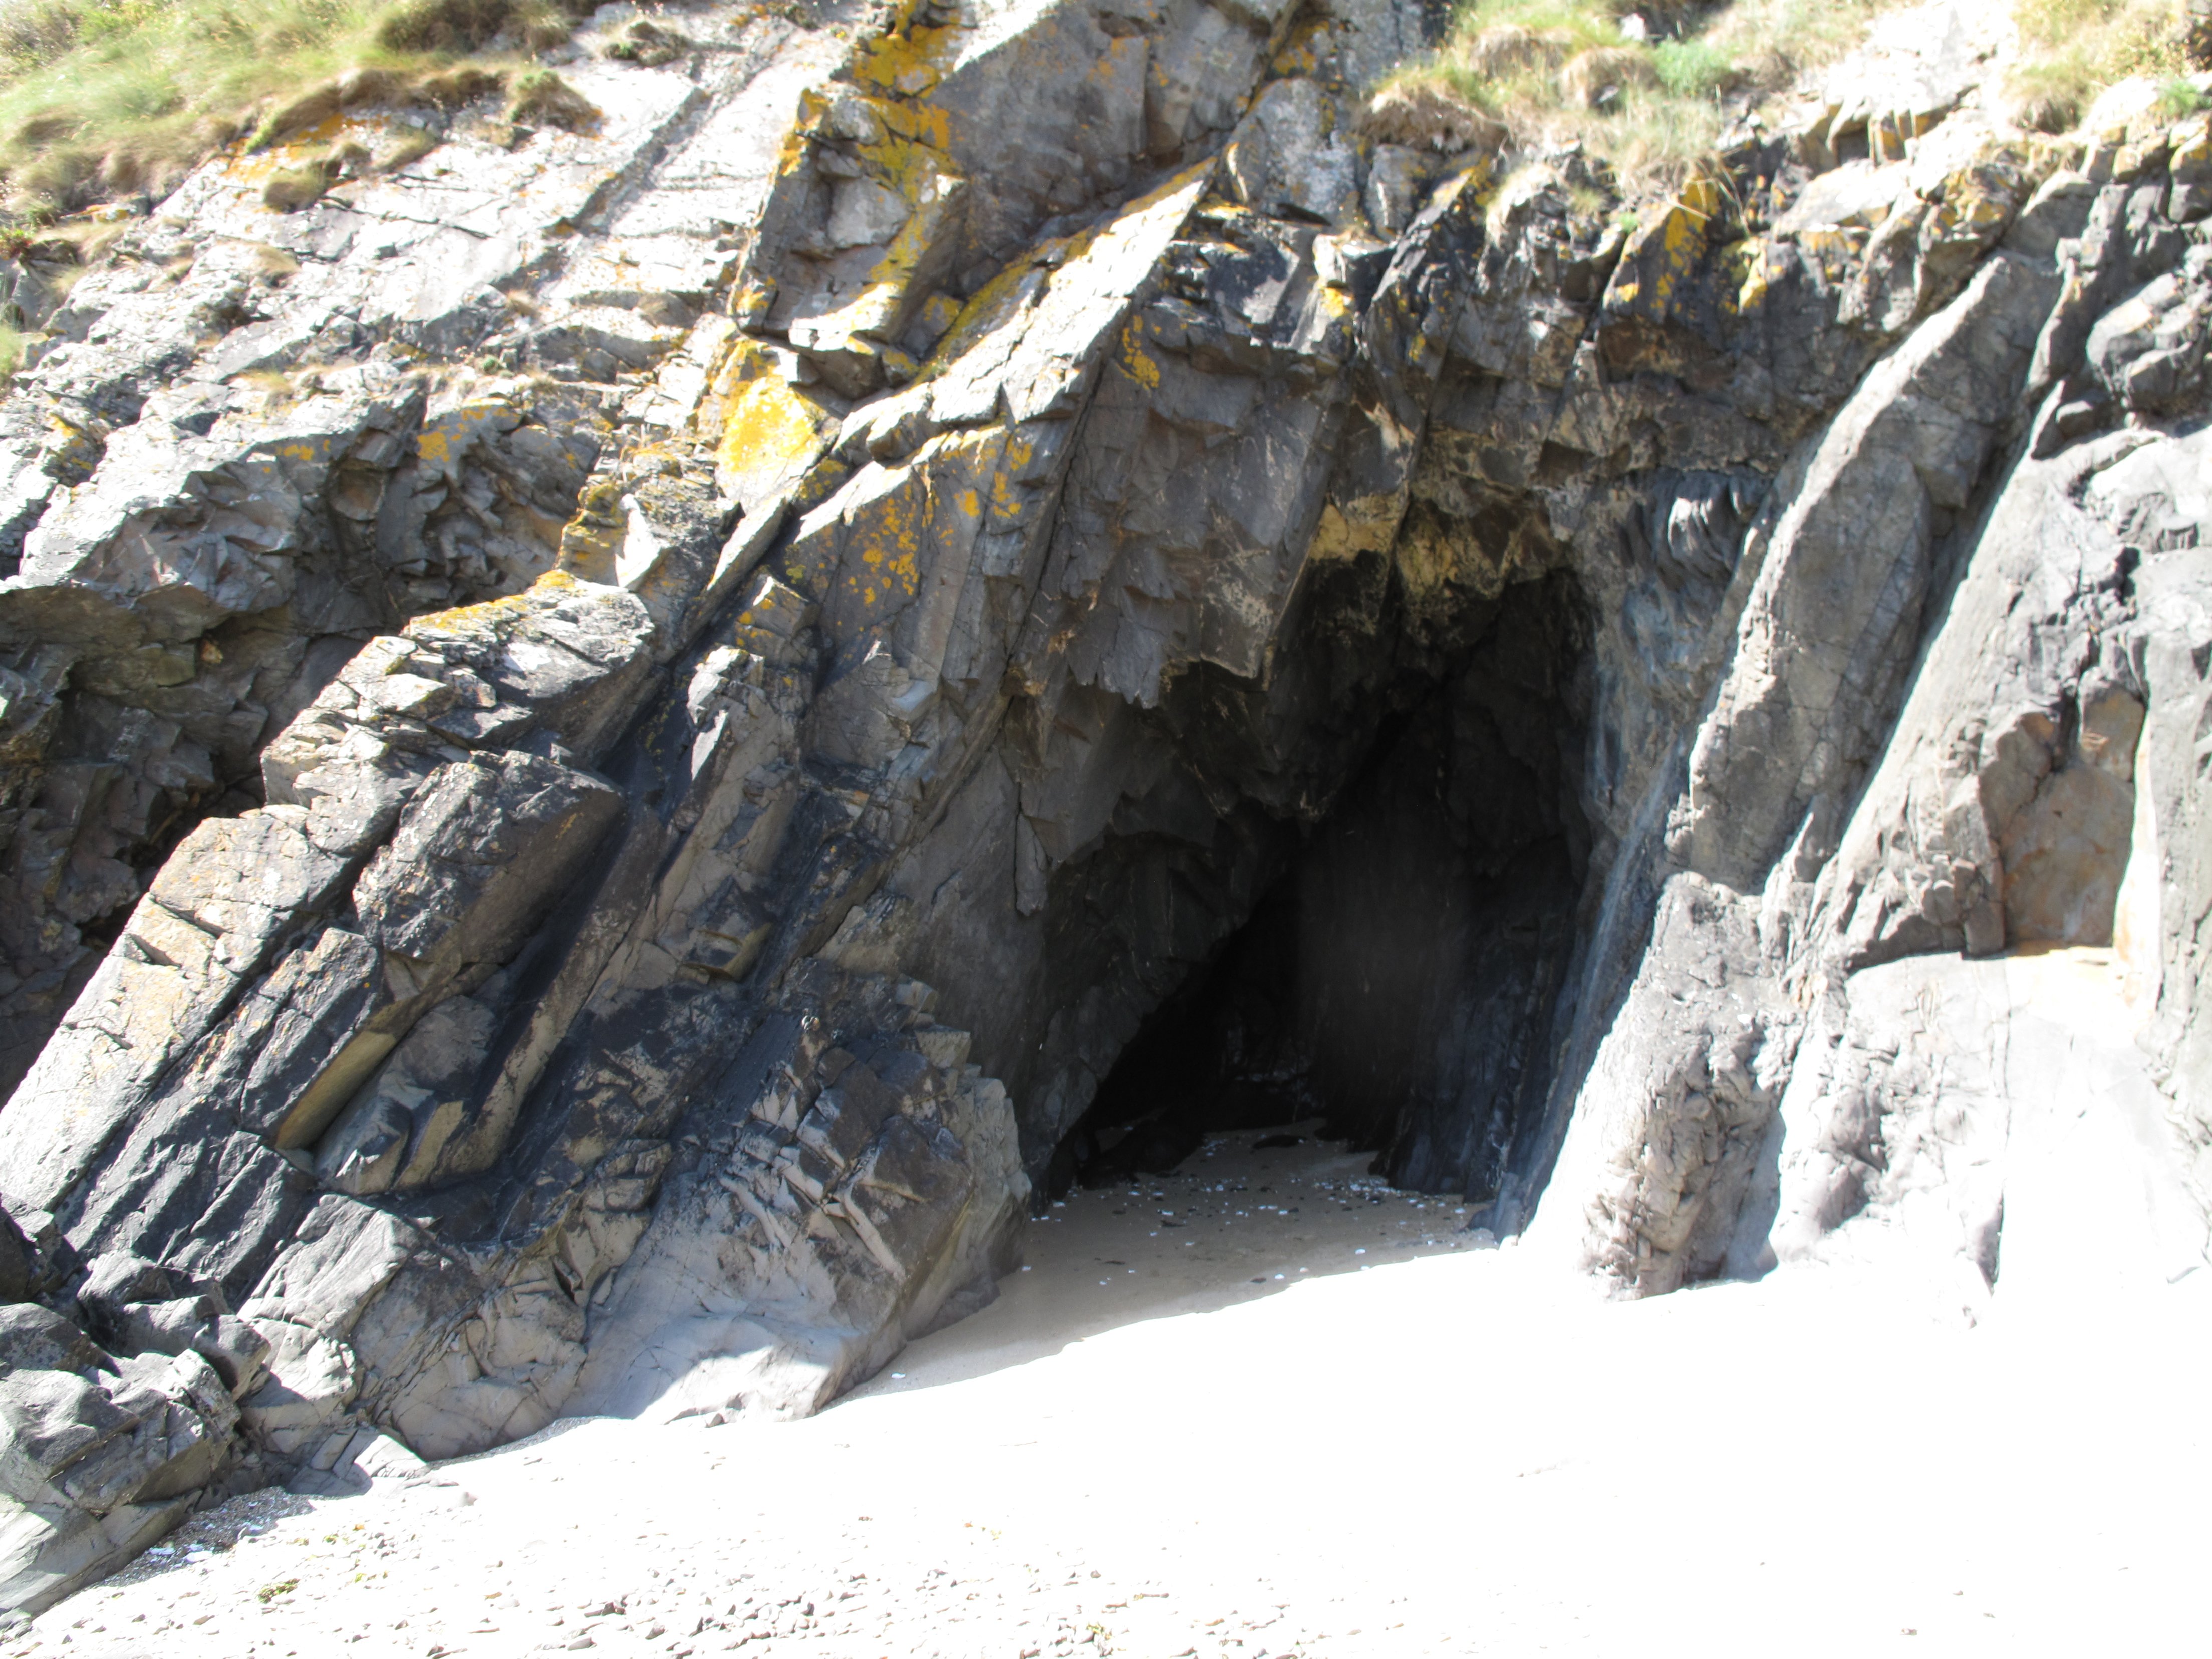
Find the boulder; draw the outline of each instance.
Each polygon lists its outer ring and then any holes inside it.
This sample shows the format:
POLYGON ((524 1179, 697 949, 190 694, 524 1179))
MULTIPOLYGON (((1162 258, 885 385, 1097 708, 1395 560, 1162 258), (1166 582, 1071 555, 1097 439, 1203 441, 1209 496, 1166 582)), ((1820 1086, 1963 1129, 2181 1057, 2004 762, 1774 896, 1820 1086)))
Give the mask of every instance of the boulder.
POLYGON ((113 1370, 113 1358, 100 1349, 82 1330, 59 1314, 35 1304, 20 1303, 0 1308, 0 1370, 16 1371, 56 1370, 86 1375, 113 1370))
POLYGON ((0 1377, 0 1494, 9 1505, 5 1555, 0 1555, 0 1606, 33 1613, 109 1570, 175 1524, 191 1507, 198 1492, 232 1459, 239 1410, 214 1370, 197 1354, 150 1355, 117 1361, 111 1373, 25 1368, 0 1377))

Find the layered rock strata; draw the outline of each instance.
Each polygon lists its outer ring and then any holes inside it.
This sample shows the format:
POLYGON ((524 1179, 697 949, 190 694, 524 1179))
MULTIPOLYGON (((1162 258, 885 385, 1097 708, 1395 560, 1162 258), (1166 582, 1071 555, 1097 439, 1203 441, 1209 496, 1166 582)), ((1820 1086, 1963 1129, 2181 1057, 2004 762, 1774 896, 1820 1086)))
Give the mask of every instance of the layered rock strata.
POLYGON ((8 1001, 21 1076, 0 1116, 0 1184, 25 1241, 0 1413, 11 1441, 1 1597, 37 1607, 137 1547, 201 1492, 275 1478, 336 1490, 405 1460, 475 1451, 574 1411, 808 1411, 993 1290, 1033 1190, 1146 1018, 1293 874, 1301 961, 1374 967, 1310 980, 1286 1054, 1328 1091, 1388 1094, 1369 1132, 1389 1168, 1639 1292, 1810 1257, 1876 1254, 1972 1306, 2002 1273, 2009 1191, 2049 1194, 2051 1078, 1974 1025, 2091 1063, 2005 950, 2118 944, 2153 1061, 2110 1088, 2112 1187, 2150 1192, 2155 1225, 2112 1271, 2168 1275, 2202 1261, 2212 1129, 2194 1006, 2192 831, 2208 607, 2199 602, 2207 146, 2201 121, 2033 140, 1991 124, 1955 29, 1775 123, 1748 125, 1674 198, 1623 211, 1589 158, 1413 151, 1359 136, 1354 94, 1423 38, 1414 7, 1037 0, 998 9, 684 12, 672 53, 586 32, 562 70, 596 113, 534 131, 492 107, 353 109, 269 152, 210 162, 82 277, 0 416, 19 568, 5 586, 8 1001), (1382 1020, 1388 1075, 1315 1036, 1382 1020), (269 185, 309 166, 337 184, 303 204, 269 185))

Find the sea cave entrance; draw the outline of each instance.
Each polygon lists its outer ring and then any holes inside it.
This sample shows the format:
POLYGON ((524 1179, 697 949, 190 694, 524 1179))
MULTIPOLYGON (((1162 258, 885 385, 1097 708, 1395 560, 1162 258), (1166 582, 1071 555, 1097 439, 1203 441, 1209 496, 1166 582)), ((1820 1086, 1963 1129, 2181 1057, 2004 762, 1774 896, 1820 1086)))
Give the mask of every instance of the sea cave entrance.
POLYGON ((1394 1186, 1486 1204, 1541 1156, 1540 1129, 1565 1025, 1561 1005, 1579 935, 1591 839, 1579 799, 1589 695, 1583 609, 1572 578, 1559 574, 1514 586, 1476 609, 1459 647, 1374 718, 1365 751, 1323 813, 1283 836, 1273 873, 1244 916, 1146 1017, 1054 1152, 1040 1200, 1173 1169, 1212 1134, 1322 1120, 1321 1134, 1373 1155, 1373 1170, 1394 1186))

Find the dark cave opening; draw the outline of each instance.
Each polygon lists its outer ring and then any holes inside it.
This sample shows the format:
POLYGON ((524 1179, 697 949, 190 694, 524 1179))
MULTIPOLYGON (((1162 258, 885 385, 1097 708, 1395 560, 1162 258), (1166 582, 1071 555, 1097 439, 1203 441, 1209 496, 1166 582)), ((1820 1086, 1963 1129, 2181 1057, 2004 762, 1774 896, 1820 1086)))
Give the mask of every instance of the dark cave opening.
POLYGON ((1581 593, 1570 577, 1559 574, 1508 587, 1440 676, 1381 719, 1364 763, 1317 821, 1302 825, 1247 916, 1146 1018, 1053 1157, 1049 1193, 1171 1170, 1210 1133, 1322 1120, 1321 1134, 1375 1154, 1374 1170, 1399 1187, 1487 1201, 1532 1158, 1561 1034, 1559 1008, 1575 950, 1590 848, 1578 796, 1589 692, 1581 593))

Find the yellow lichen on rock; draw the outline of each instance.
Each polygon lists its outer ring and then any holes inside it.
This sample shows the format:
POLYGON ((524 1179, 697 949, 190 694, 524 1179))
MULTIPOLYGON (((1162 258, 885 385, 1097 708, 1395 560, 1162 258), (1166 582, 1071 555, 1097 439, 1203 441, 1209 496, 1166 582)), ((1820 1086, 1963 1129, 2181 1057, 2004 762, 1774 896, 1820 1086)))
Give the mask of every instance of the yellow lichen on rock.
POLYGON ((956 26, 943 27, 913 27, 889 32, 863 44, 855 52, 852 73, 854 82, 908 98, 918 97, 933 88, 943 76, 940 63, 962 30, 956 26))
POLYGON ((422 616, 410 620, 402 631, 411 639, 433 635, 502 634, 533 611, 563 598, 583 593, 586 583, 570 572, 557 568, 540 574, 529 587, 519 592, 422 616))
POLYGON ((522 422, 523 412, 504 398, 481 398, 470 400, 426 422, 415 443, 418 459, 447 476, 449 483, 457 481, 461 460, 471 445, 485 434, 510 432, 522 422))
POLYGON ((1767 243, 1761 238, 1747 238, 1724 247, 1718 257, 1723 279, 1721 295, 1723 307, 1733 314, 1746 315, 1756 313, 1764 304, 1772 277, 1771 256, 1767 243))
POLYGON ((1616 315, 1636 316, 1654 323, 1666 321, 1687 295, 1692 276, 1707 250, 1709 229, 1718 199, 1718 189, 1707 180, 1693 180, 1680 198, 1668 204, 1631 237, 1606 297, 1606 309, 1616 315))
POLYGON ((577 512, 562 530, 556 570, 574 579, 605 585, 616 582, 617 562, 625 530, 619 487, 611 479, 601 477, 587 486, 580 499, 577 512))
POLYGON ((834 416, 820 403, 789 382, 772 350, 752 337, 737 335, 715 373, 714 388, 722 399, 723 419, 715 453, 717 488, 724 496, 744 502, 748 511, 793 483, 818 458, 836 423, 834 416))
POLYGON ((1158 362, 1143 349, 1144 318, 1140 313, 1132 317, 1123 331, 1118 360, 1124 372, 1147 390, 1158 390, 1163 374, 1158 362))

